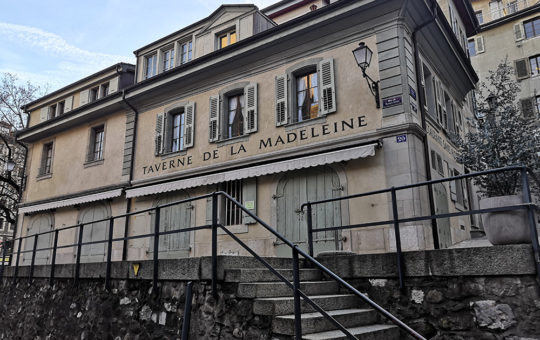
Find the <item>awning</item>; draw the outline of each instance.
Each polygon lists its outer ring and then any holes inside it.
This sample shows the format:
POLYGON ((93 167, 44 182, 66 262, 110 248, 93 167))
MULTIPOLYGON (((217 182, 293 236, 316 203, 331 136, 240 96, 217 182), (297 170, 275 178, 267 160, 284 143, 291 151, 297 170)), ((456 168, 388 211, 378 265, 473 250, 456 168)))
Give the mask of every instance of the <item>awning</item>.
POLYGON ((33 205, 21 207, 19 209, 19 213, 27 213, 48 210, 63 207, 86 203, 108 199, 118 197, 122 194, 122 189, 116 189, 108 191, 92 194, 82 196, 73 198, 55 201, 33 205))
POLYGON ((229 171, 186 179, 178 180, 126 190, 126 197, 129 198, 161 193, 174 191, 188 188, 214 184, 223 182, 248 178, 295 170, 357 159, 375 155, 375 149, 377 143, 336 151, 304 157, 262 165, 250 167, 229 171))

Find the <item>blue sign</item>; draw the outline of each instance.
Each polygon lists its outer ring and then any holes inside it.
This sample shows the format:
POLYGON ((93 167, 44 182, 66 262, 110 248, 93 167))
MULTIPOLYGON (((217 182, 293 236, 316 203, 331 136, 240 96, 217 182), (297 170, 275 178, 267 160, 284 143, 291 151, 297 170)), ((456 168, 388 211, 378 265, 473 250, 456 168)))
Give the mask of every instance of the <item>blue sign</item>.
POLYGON ((395 97, 387 98, 383 99, 383 108, 386 108, 402 104, 402 97, 400 96, 395 97))
POLYGON ((403 143, 407 141, 407 135, 399 135, 397 136, 396 137, 396 142, 399 143, 403 143))
POLYGON ((416 92, 409 84, 410 95, 412 98, 416 100, 416 92))

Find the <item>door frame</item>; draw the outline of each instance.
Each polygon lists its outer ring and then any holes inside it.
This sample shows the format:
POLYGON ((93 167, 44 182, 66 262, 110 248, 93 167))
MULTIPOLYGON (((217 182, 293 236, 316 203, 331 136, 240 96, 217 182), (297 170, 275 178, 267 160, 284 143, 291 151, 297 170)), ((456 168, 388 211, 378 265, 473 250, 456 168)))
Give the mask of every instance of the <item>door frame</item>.
MULTIPOLYGON (((46 211, 44 212, 40 212, 32 216, 28 224, 25 236, 28 236, 29 228, 36 219, 40 217, 47 217, 50 224, 50 230, 55 230, 55 223, 54 214, 50 212, 46 211)), ((51 250, 45 250, 41 252, 48 252, 47 256, 46 256, 44 264, 48 264, 50 259, 51 250)), ((25 253, 21 255, 23 264, 26 256, 30 256, 29 262, 30 261, 29 265, 31 265, 31 259, 32 253, 25 253)), ((49 247, 52 247, 54 238, 54 233, 49 233, 49 247)), ((26 249, 27 242, 33 242, 33 238, 26 238, 24 244, 23 250, 27 250, 26 249)), ((36 263, 38 262, 38 258, 36 254, 36 263)), ((30 249, 34 247, 32 243, 30 249)))

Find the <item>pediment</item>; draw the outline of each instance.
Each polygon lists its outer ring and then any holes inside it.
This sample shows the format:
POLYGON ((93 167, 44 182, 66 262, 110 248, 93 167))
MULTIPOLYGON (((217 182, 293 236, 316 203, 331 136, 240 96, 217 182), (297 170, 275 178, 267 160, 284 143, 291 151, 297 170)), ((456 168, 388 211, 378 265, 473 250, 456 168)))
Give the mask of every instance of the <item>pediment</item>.
POLYGON ((257 8, 254 6, 226 6, 224 5, 217 10, 208 18, 208 22, 206 24, 199 33, 204 33, 210 31, 216 27, 218 27, 228 22, 231 22, 237 18, 257 8))

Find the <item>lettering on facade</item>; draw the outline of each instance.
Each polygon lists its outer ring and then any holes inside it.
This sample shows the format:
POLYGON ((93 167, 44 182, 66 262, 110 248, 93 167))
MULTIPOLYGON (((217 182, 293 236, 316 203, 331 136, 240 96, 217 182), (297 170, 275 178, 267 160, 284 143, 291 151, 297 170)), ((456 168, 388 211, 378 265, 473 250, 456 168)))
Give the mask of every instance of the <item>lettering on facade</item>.
POLYGON ((450 153, 453 157, 457 157, 457 153, 455 149, 447 140, 440 136, 436 130, 429 126, 427 126, 427 131, 429 136, 438 144, 445 150, 450 153))
MULTIPOLYGON (((363 115, 358 117, 331 123, 308 127, 283 134, 276 137, 269 137, 265 139, 260 139, 256 145, 249 145, 239 144, 233 145, 228 148, 218 149, 203 152, 194 157, 201 157, 203 162, 219 159, 221 153, 224 149, 231 156, 236 156, 246 153, 250 147, 255 147, 259 150, 266 150, 280 146, 300 141, 319 138, 319 137, 356 129, 367 126, 366 117, 363 115)), ((172 169, 182 168, 193 164, 193 155, 185 155, 176 158, 156 163, 142 167, 144 175, 156 173, 172 169)))
POLYGON ((386 108, 402 104, 402 96, 397 96, 395 97, 387 98, 383 99, 383 108, 386 108))

